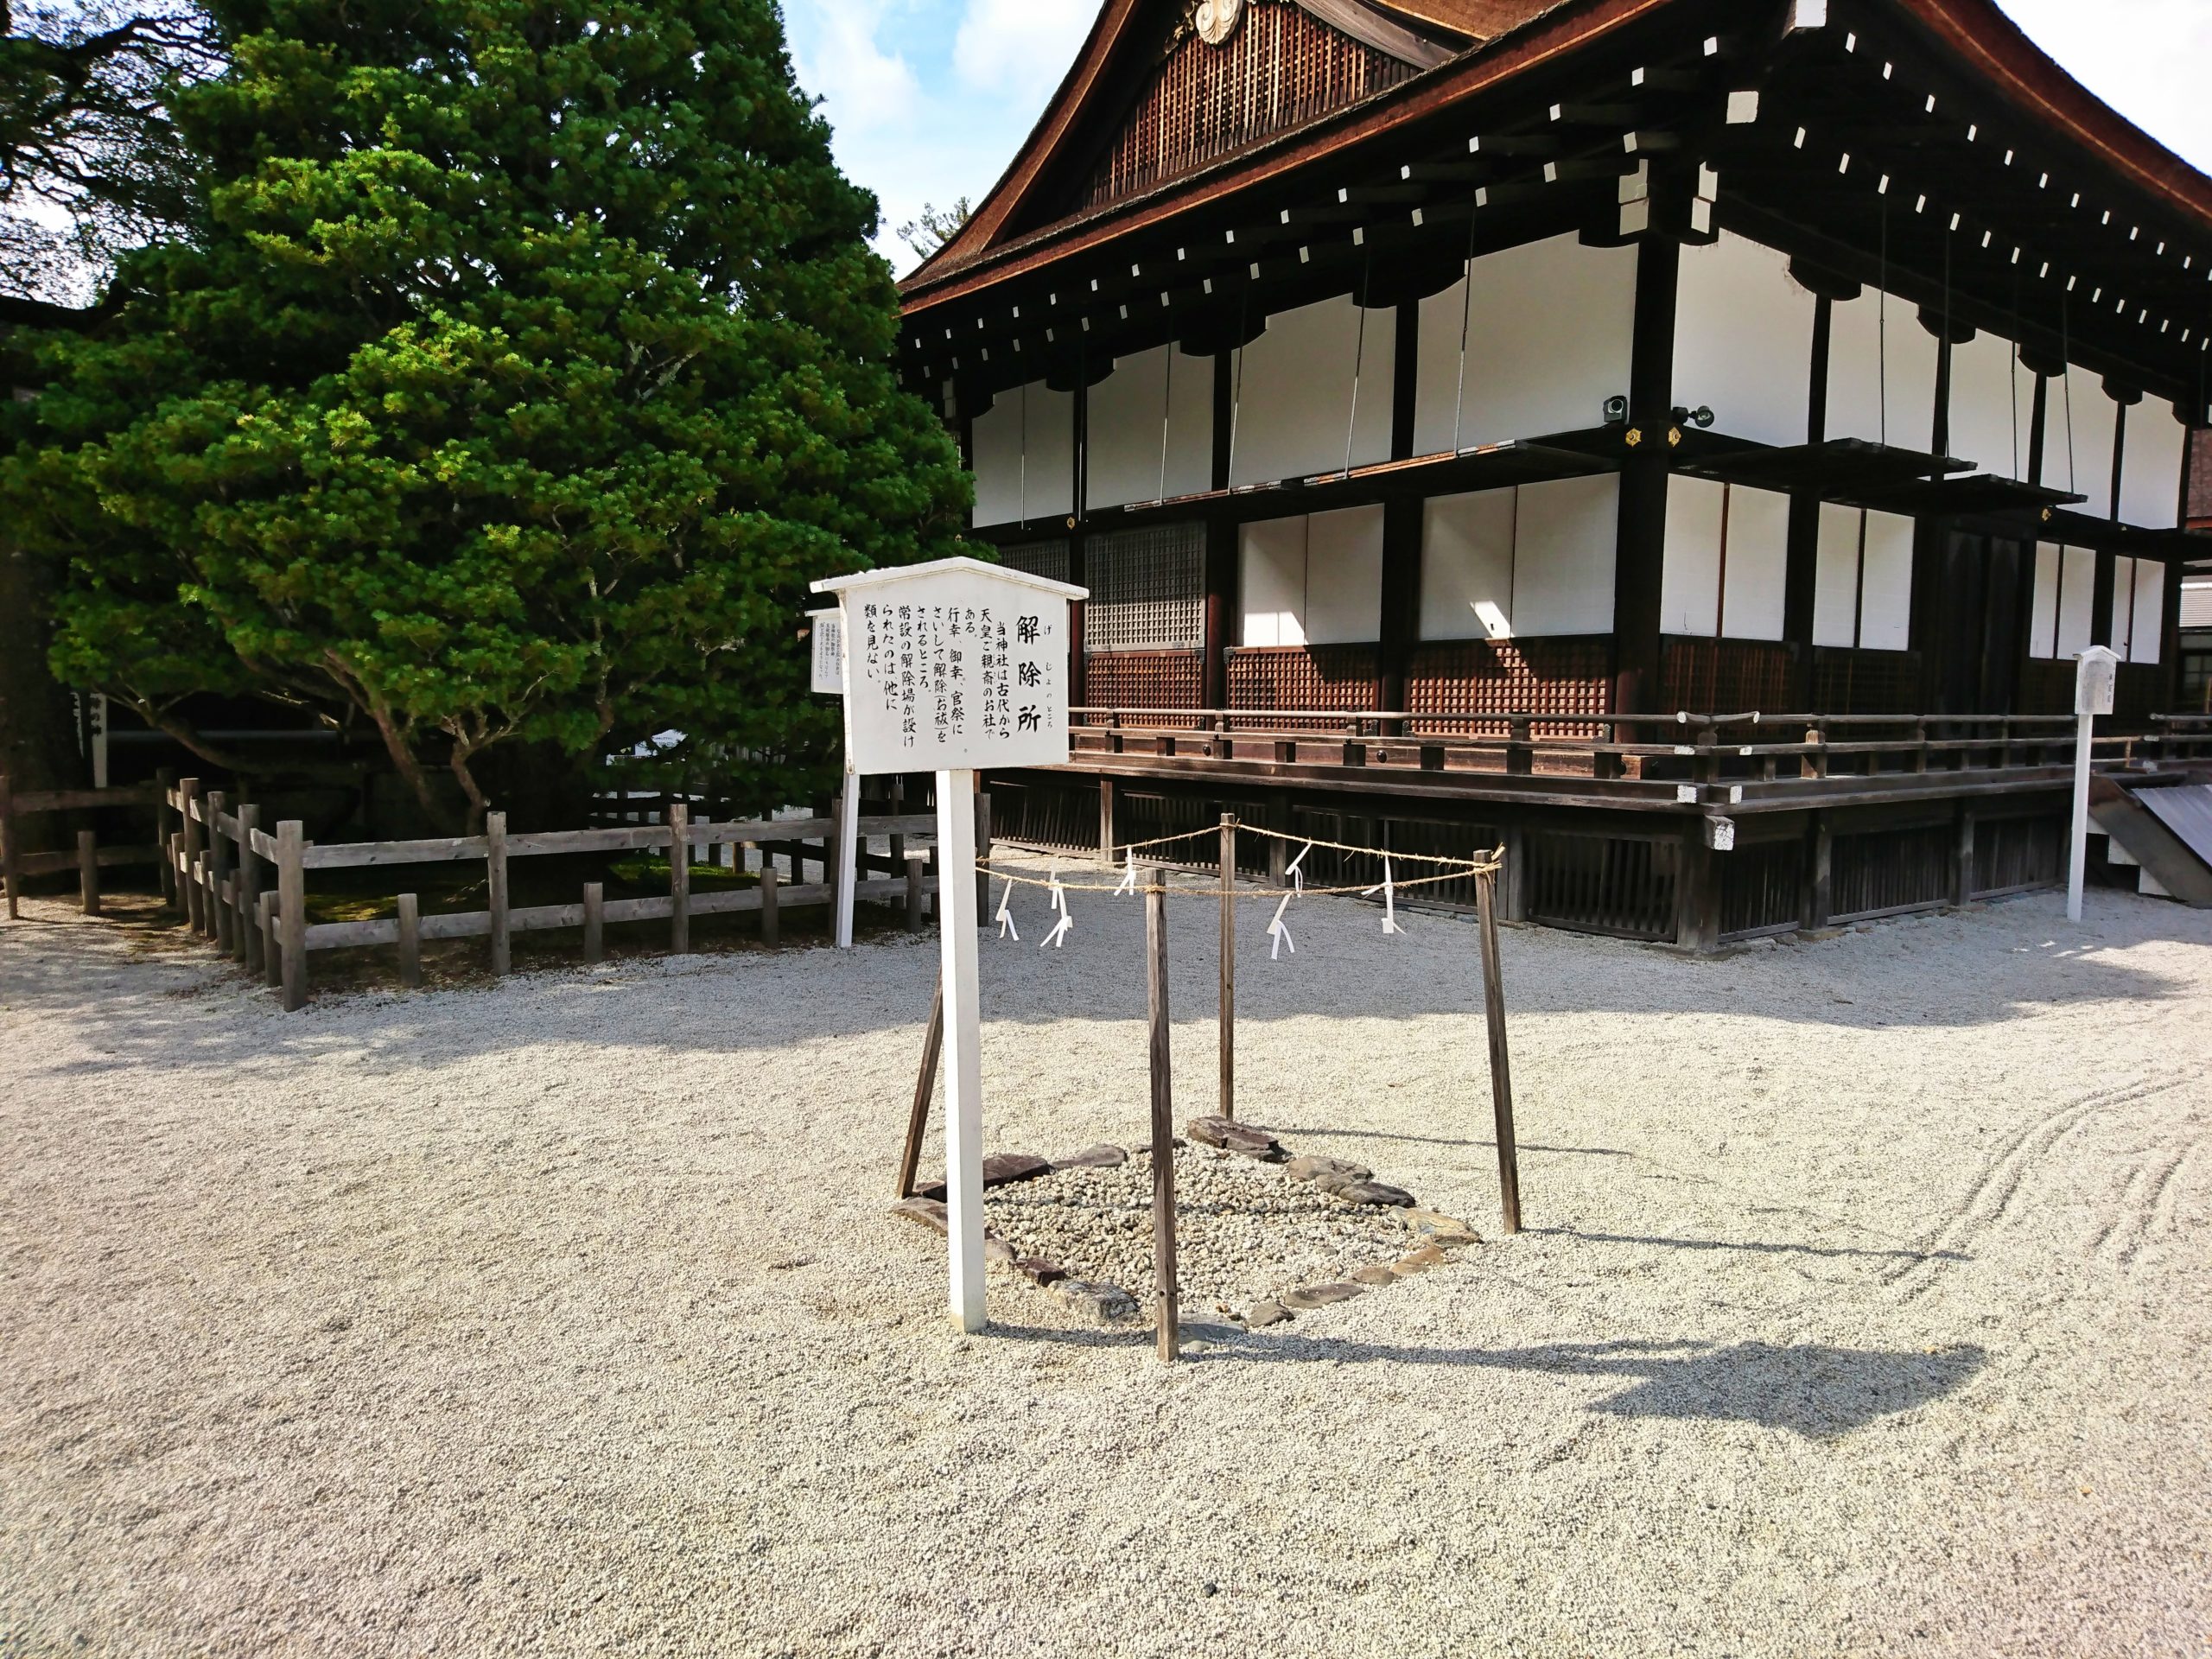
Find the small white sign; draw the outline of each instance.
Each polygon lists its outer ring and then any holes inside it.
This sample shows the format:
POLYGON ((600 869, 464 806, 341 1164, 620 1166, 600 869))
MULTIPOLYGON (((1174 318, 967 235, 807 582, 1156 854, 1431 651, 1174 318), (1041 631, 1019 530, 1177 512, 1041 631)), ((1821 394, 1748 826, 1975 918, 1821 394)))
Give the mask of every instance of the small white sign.
POLYGON ((815 591, 836 594, 842 608, 847 769, 864 774, 1058 765, 1068 760, 1069 601, 1086 596, 1086 590, 964 557, 817 582, 815 591))
POLYGON ((2075 714, 2092 715, 2110 715, 2113 710, 2118 657, 2107 647, 2091 645, 2078 655, 2075 714))
POLYGON ((816 694, 842 695, 843 658, 842 612, 837 608, 807 612, 810 625, 810 690, 816 694))

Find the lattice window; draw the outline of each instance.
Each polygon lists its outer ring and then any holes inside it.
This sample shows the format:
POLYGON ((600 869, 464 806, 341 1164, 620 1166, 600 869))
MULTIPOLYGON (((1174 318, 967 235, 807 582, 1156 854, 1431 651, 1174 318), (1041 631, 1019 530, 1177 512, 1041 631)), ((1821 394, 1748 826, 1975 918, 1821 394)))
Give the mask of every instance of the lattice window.
POLYGON ((1070 543, 1064 537, 1001 545, 999 550, 1001 563, 1008 569, 1050 580, 1064 582, 1071 582, 1070 543))
POLYGON ((1086 542, 1086 578, 1090 595, 1084 613, 1085 652, 1202 650, 1205 627, 1205 527, 1199 524, 1175 524, 1101 535, 1086 542))
POLYGON ((1336 109, 1410 77, 1416 70, 1320 22, 1288 0, 1255 0, 1234 36, 1217 48, 1191 34, 1168 51, 1096 175, 1089 192, 1090 205, 1112 200, 1261 137, 1336 109))
MULTIPOLYGON (((1521 713, 1600 715, 1611 712, 1611 680, 1609 670, 1609 641, 1605 636, 1561 636, 1509 642, 1433 642, 1416 647, 1408 677, 1408 711, 1426 717, 1412 723, 1415 732, 1503 736, 1508 729, 1503 721, 1471 717, 1521 713)), ((1545 736, 1596 735, 1599 727, 1546 727, 1545 736)))
POLYGON ((1364 645, 1314 646, 1240 647, 1228 653, 1227 678, 1230 708, 1238 709, 1274 710, 1362 711, 1377 709, 1379 695, 1377 650, 1364 645))
MULTIPOLYGON (((1085 657, 1085 703, 1088 707, 1120 709, 1195 709, 1199 706, 1203 677, 1203 656, 1198 651, 1101 653, 1085 657)), ((1195 724, 1160 720, 1159 724, 1195 724)))
POLYGON ((1661 686, 1663 709, 1708 713, 1779 709, 1790 704, 1793 692, 1793 656, 1788 644, 1671 636, 1663 642, 1661 686))

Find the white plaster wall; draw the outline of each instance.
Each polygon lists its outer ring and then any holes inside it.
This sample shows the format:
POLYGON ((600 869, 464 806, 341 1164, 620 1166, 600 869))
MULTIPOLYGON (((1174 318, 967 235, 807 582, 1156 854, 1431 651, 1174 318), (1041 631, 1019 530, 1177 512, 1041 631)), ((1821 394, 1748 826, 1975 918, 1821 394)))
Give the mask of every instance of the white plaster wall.
POLYGON ((2064 378, 2054 378, 2049 391, 2042 480, 2045 486, 2079 492, 2088 499, 2073 510, 2091 517, 2107 517, 2110 510, 2111 465, 2118 407, 2104 391, 2099 375, 2071 366, 2064 378))
POLYGON ((1903 650, 1908 647, 1915 521, 1907 517, 1869 510, 1866 518, 1859 645, 1871 650, 1903 650))
POLYGON ((1662 565, 1660 628, 1662 632, 1710 638, 1717 631, 1720 550, 1726 489, 1718 482, 1687 475, 1675 475, 1669 480, 1662 565))
POLYGON ((1089 507, 1096 508, 1193 493, 1210 487, 1211 474, 1212 360, 1165 346, 1117 359, 1113 372, 1089 390, 1087 483, 1089 507), (1167 416, 1165 484, 1162 489, 1162 413, 1167 416))
POLYGON ((1859 509, 1823 502, 1819 512, 1813 643, 1820 646, 1849 646, 1853 645, 1859 579, 1862 515, 1859 509))
POLYGON ((1513 620, 1517 636, 1601 632, 1611 630, 1618 506, 1618 480, 1611 474, 1522 486, 1520 489, 1515 563, 1513 620))
POLYGON ((2134 619, 2133 587, 2135 560, 2124 555, 2114 557, 2113 583, 2107 619, 2110 646, 2123 662, 2133 660, 2131 648, 2134 619))
POLYGON ((2007 478, 2026 478, 2035 377, 2015 361, 2013 342, 1981 332, 1974 340, 1953 348, 1949 448, 1954 455, 1974 463, 1978 471, 2007 478))
POLYGON ((2129 661, 2155 664, 2159 660, 2166 571, 2164 562, 2138 559, 2135 563, 2133 629, 2129 661))
POLYGON ((2041 541, 2037 543, 2028 653, 2031 658, 2046 658, 2052 657, 2057 621, 2059 545, 2041 541))
POLYGON ((1306 643, 1315 645, 1373 642, 1379 639, 1384 509, 1378 505, 1313 514, 1308 517, 1303 631, 1306 643))
POLYGON ((1247 524, 1240 528, 1238 644, 1249 646, 1298 645, 1306 643, 1302 622, 1306 566, 1307 519, 1304 515, 1247 524))
POLYGON ((2120 511, 2122 521, 2146 528, 2168 529, 2176 527, 2187 433, 2169 404, 2147 397, 2127 410, 2120 511))
POLYGON ((1514 610, 1513 571, 1517 492, 1510 487, 1430 499, 1425 503, 1421 588, 1420 638, 1425 641, 1488 638, 1488 632, 1473 607, 1479 602, 1492 604, 1511 622, 1514 610))
POLYGON ((1040 381, 999 393, 988 410, 978 414, 971 425, 972 460, 976 482, 976 499, 972 524, 982 526, 1065 516, 1072 511, 1072 394, 1052 391, 1040 381))
POLYGON ((1628 391, 1637 252, 1633 247, 1592 248, 1566 234, 1484 256, 1472 263, 1469 278, 1421 302, 1414 448, 1425 454, 1452 447, 1463 316, 1466 326, 1465 391, 1459 423, 1461 448, 1601 424, 1605 399, 1628 391))
POLYGON ((1815 296, 1789 277, 1786 256, 1726 231, 1713 244, 1682 248, 1673 371, 1675 403, 1686 406, 1708 405, 1715 411, 1715 431, 1779 445, 1802 443, 1806 438, 1815 296))
POLYGON ((1721 634, 1741 639, 1778 640, 1783 637, 1789 499, 1786 494, 1736 486, 1729 489, 1721 634))
POLYGON ((1937 342, 1918 322, 1916 307, 1891 295, 1886 301, 1886 329, 1882 327, 1883 296, 1870 287, 1855 300, 1833 306, 1828 408, 1826 431, 1829 438, 1853 437, 1918 450, 1926 450, 1931 442, 1937 342), (1885 440, 1882 415, 1887 409, 1885 440))
POLYGON ((2061 659, 2070 659, 2090 645, 2096 557, 2094 550, 2064 546, 2059 569, 2059 607, 2055 656, 2061 659))
POLYGON ((1270 316, 1264 332, 1243 349, 1241 366, 1232 362, 1234 427, 1231 483, 1239 485, 1314 475, 1345 465, 1347 426, 1353 419, 1355 367, 1357 364, 1357 413, 1350 459, 1354 467, 1389 459, 1395 312, 1383 308, 1366 312, 1363 341, 1360 310, 1346 295, 1270 316))

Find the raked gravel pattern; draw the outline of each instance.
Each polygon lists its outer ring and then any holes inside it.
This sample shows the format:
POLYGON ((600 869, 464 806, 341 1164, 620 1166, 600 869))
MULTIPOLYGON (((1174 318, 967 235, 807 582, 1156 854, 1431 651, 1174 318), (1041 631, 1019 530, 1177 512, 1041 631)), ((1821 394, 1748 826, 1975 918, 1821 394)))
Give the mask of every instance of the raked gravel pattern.
MULTIPOLYGON (((342 992, 293 1017, 172 932, 84 921, 43 900, 0 931, 0 1654, 12 1656, 823 1655, 2199 1655, 2212 1632, 2212 913, 2099 892, 2076 929, 2051 894, 1706 960, 1547 931, 1503 938, 1528 1230, 1498 1239, 1473 929, 1444 917, 1308 901, 1293 958, 1268 961, 1257 899, 1240 935, 1239 1111, 1303 1151, 1355 1160, 1485 1234, 1447 1266, 1160 1365, 1144 1327, 1096 1329, 1026 1283, 994 1274, 986 1336, 949 1329, 941 1243, 887 1210, 935 966, 931 940, 606 963, 423 992, 342 992)), ((1047 1154, 1148 1139, 1141 907, 1077 893, 1066 948, 983 942, 988 1143, 1047 1154)), ((1169 906, 1178 1127, 1213 1109, 1212 899, 1169 906)), ((1025 936, 1045 900, 1015 896, 1025 936)))

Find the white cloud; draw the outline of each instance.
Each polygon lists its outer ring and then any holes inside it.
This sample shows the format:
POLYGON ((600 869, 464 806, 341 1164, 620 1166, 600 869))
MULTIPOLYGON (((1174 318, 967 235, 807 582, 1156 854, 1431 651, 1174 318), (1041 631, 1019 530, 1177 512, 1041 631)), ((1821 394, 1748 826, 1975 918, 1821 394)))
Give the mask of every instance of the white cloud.
POLYGON ((885 50, 877 38, 885 23, 887 8, 880 3, 795 7, 789 23, 795 66, 801 85, 823 99, 825 114, 840 130, 855 130, 894 127, 912 120, 922 101, 921 86, 912 68, 901 54, 885 50))
POLYGON ((1999 0, 2004 9, 2029 36, 2078 80, 2132 122, 2202 170, 2212 171, 2212 96, 2207 90, 2208 67, 2212 65, 2212 7, 2203 0, 1999 0))
POLYGON ((954 41, 954 65, 960 78, 971 87, 1011 94, 1038 113, 1073 60, 1097 10, 1091 0, 969 0, 954 41))

